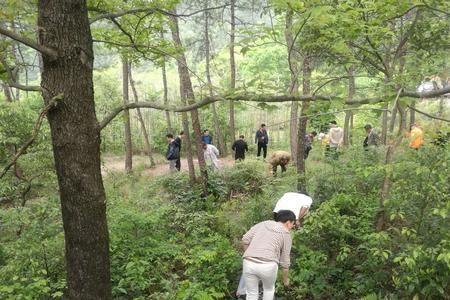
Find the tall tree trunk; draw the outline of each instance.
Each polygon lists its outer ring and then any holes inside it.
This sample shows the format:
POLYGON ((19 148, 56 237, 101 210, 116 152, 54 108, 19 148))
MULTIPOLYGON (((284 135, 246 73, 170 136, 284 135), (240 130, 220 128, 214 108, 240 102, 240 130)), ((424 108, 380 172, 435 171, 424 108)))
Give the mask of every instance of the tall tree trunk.
MULTIPOLYGON (((163 89, 163 95, 164 103, 167 107, 168 103, 168 87, 167 82, 166 63, 166 58, 164 55, 162 62, 162 69, 163 89)), ((170 113, 169 111, 165 111, 167 126, 167 132, 174 134, 171 120, 170 113)), ((164 36, 163 32, 161 32, 161 33, 161 37, 163 40, 164 36)))
MULTIPOLYGON (((150 162, 150 166, 153 167, 155 166, 155 162, 153 156, 152 149, 150 143, 148 134, 143 117, 142 116, 141 110, 137 107, 136 111, 141 128, 143 133, 145 148, 146 154, 148 155, 150 162)), ((135 83, 132 76, 132 67, 130 62, 129 67, 129 80, 132 90, 134 98, 134 102, 138 102, 138 96, 137 91, 135 87, 135 83)))
MULTIPOLYGON (((410 109, 410 115, 409 128, 411 128, 411 127, 415 122, 415 111, 412 109, 410 109)), ((416 101, 414 101, 416 100, 412 101, 411 106, 413 108, 415 108, 416 101)))
MULTIPOLYGON (((205 23, 204 34, 205 46, 206 68, 206 74, 209 92, 209 93, 212 98, 213 94, 212 83, 210 73, 210 52, 209 29, 209 14, 207 10, 205 12, 205 23)), ((216 107, 216 103, 213 102, 211 105, 213 116, 214 127, 217 138, 217 142, 220 153, 222 157, 226 157, 227 153, 223 136, 221 128, 219 122, 219 117, 217 113, 216 107)), ((208 1, 205 1, 205 9, 209 8, 208 7, 208 1)))
POLYGON ((13 102, 13 98, 12 96, 10 87, 5 83, 2 81, 0 81, 0 83, 2 87, 5 97, 6 102, 13 102))
POLYGON ((353 135, 354 121, 354 114, 352 110, 350 117, 350 125, 349 140, 349 144, 352 145, 353 143, 353 137, 352 139, 353 135))
MULTIPOLYGON (((298 130, 297 141, 297 176, 298 174, 297 189, 300 191, 306 191, 305 163, 304 157, 305 149, 305 139, 307 124, 307 118, 306 116, 309 105, 309 101, 303 101, 302 104, 300 113, 298 130)), ((311 58, 307 53, 303 60, 303 80, 302 95, 309 95, 311 92, 311 83, 312 63, 311 58)))
MULTIPOLYGON (((439 102, 439 106, 437 115, 440 117, 442 117, 444 113, 444 104, 445 98, 441 96, 439 102)), ((413 110, 410 111, 413 112, 413 110)), ((414 104, 415 106, 415 103, 414 104)))
MULTIPOLYGON (((387 110, 389 106, 389 104, 386 100, 384 107, 383 108, 385 109, 382 114, 382 126, 381 135, 380 139, 382 144, 386 145, 387 140, 388 126, 388 114, 387 110)), ((384 91, 384 95, 385 99, 387 99, 388 91, 388 85, 390 82, 390 76, 386 75, 385 74, 384 81, 385 86, 384 91)))
MULTIPOLYGON (((294 47, 293 31, 292 26, 292 19, 293 13, 291 9, 288 9, 286 16, 285 39, 286 39, 288 54, 288 61, 290 72, 290 87, 289 94, 294 96, 298 96, 298 67, 300 59, 298 52, 294 47)), ((297 158, 297 134, 298 102, 293 100, 291 104, 290 115, 290 138, 291 156, 296 162, 297 158)))
POLYGON ((398 103, 399 120, 399 126, 397 135, 399 136, 400 135, 405 131, 406 131, 407 123, 407 115, 404 106, 400 103, 398 103))
MULTIPOLYGON (((124 131, 125 153, 125 171, 129 174, 132 170, 132 148, 131 131, 130 114, 129 110, 123 110, 124 118, 124 131)), ((129 104, 129 100, 128 73, 128 60, 125 56, 122 59, 122 63, 123 97, 123 104, 125 105, 129 104)))
MULTIPOLYGON (((353 73, 354 71, 354 67, 352 64, 347 71, 348 79, 348 95, 347 97, 348 101, 352 101, 355 91, 355 81, 353 73)), ((350 144, 350 120, 352 116, 352 111, 346 111, 345 113, 344 128, 344 137, 343 142, 344 146, 349 146, 350 144)))
MULTIPOLYGON (((230 88, 233 93, 236 86, 236 74, 235 55, 234 51, 235 37, 235 0, 231 0, 230 4, 231 14, 231 18, 230 23, 231 27, 230 32, 230 44, 229 48, 230 58, 230 88)), ((232 145, 236 139, 235 130, 235 119, 234 102, 229 100, 229 110, 230 118, 229 122, 230 130, 230 145, 232 145)))
POLYGON ((93 50, 86 1, 80 0, 39 0, 38 12, 39 44, 57 50, 58 56, 56 60, 43 54, 43 70, 41 76, 42 95, 47 105, 56 95, 64 95, 58 106, 48 113, 56 172, 58 181, 65 238, 65 253, 67 276, 67 287, 65 299, 112 299, 110 277, 109 242, 106 214, 106 200, 100 165, 100 132, 96 116, 93 89, 93 50))
MULTIPOLYGON (((194 132, 196 144, 197 155, 201 176, 203 192, 205 196, 208 194, 208 176, 202 146, 202 135, 198 113, 198 109, 190 110, 191 115, 192 125, 194 132)), ((180 85, 182 88, 182 98, 184 97, 191 104, 195 103, 195 99, 189 72, 186 59, 183 51, 177 59, 178 69, 180 80, 180 85)), ((179 33, 178 21, 176 17, 171 17, 173 24, 171 28, 172 32, 172 37, 176 46, 182 48, 182 45, 179 33)))
POLYGON ((389 131, 390 133, 394 132, 395 127, 395 123, 398 110, 398 106, 397 101, 393 106, 390 120, 389 131))

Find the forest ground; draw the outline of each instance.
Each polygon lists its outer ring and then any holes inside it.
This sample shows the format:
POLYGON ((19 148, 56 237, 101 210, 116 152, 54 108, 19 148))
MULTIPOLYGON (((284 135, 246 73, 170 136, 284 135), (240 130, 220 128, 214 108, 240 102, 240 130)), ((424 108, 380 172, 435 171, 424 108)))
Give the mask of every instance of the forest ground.
MULTIPOLYGON (((162 156, 160 158, 159 156, 155 157, 156 164, 154 167, 150 167, 150 163, 148 157, 143 155, 133 155, 133 165, 134 169, 143 174, 150 175, 161 175, 169 173, 169 166, 168 162, 164 160, 162 156)), ((125 160, 123 156, 104 156, 102 164, 102 174, 105 175, 110 172, 120 172, 124 171, 125 167, 125 160)), ((234 159, 230 156, 226 156, 228 157, 220 158, 220 167, 225 167, 234 165, 234 159)), ((181 171, 188 171, 188 166, 186 158, 181 158, 181 171)), ((194 159, 194 163, 198 168, 198 163, 197 159, 194 159)))

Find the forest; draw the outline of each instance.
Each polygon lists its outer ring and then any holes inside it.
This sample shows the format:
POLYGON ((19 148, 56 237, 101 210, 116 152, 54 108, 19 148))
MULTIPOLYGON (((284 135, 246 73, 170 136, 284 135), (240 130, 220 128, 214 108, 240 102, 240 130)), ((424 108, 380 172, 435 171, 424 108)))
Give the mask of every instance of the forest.
MULTIPOLYGON (((276 202, 290 192, 300 192, 311 197, 313 202, 288 235, 291 241, 289 274, 277 270, 274 299, 450 300, 450 2, 445 0, 165 0, 0 0, 0 300, 45 299, 138 299, 185 300, 246 299, 237 293, 242 272, 247 279, 246 258, 243 236, 264 221, 273 220, 276 202), (237 150, 245 142, 249 150, 237 150), (245 153, 245 159, 236 159, 240 152, 245 153)), ((274 226, 294 225, 295 220, 279 221, 275 216, 274 226)), ((251 299, 250 285, 247 281, 247 299, 251 299)))

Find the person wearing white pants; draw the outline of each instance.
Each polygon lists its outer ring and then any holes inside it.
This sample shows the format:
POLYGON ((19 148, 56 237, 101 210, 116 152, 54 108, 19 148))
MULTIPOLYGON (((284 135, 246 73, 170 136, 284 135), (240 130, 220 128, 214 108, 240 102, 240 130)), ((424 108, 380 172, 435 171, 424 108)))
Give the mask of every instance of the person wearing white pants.
POLYGON ((245 251, 243 257, 243 274, 245 281, 247 300, 258 300, 259 281, 262 281, 263 287, 263 300, 273 300, 275 291, 275 285, 279 264, 283 269, 283 282, 285 286, 289 286, 288 272, 290 261, 290 253, 292 242, 290 231, 295 225, 296 216, 291 210, 280 210, 277 214, 277 221, 265 221, 257 224, 250 229, 242 238, 242 245, 245 251))

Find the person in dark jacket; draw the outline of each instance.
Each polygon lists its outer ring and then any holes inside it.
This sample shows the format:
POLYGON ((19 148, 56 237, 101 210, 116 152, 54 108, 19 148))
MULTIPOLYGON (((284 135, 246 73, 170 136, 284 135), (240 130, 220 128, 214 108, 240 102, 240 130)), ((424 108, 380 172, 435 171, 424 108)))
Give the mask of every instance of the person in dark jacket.
POLYGON ((258 152, 257 153, 257 157, 259 158, 261 154, 261 148, 263 151, 263 158, 265 159, 267 155, 267 145, 269 141, 268 135, 266 130, 265 127, 267 125, 263 124, 262 123, 260 129, 256 132, 255 137, 255 142, 257 145, 258 152))
POLYGON ((202 142, 204 142, 206 144, 212 144, 212 136, 210 134, 208 129, 205 129, 203 132, 202 138, 202 142))
POLYGON ((181 151, 181 146, 182 140, 184 137, 184 133, 185 132, 181 131, 178 137, 174 139, 174 138, 172 134, 167 134, 166 136, 168 144, 168 148, 166 154, 166 159, 169 160, 169 168, 171 172, 180 171, 181 167, 180 155, 181 151))
POLYGON ((245 152, 248 152, 248 147, 247 143, 244 140, 244 135, 240 135, 239 138, 239 140, 235 141, 233 145, 232 146, 232 150, 235 151, 235 160, 244 160, 245 158, 245 152))
POLYGON ((380 142, 379 136, 378 135, 375 130, 370 124, 366 124, 364 127, 364 128, 366 132, 366 136, 363 142, 363 146, 365 150, 368 150, 368 147, 371 146, 378 146, 380 142))
POLYGON ((312 131, 312 132, 306 135, 305 136, 305 144, 304 157, 305 161, 307 159, 312 148, 312 144, 314 140, 314 139, 317 135, 317 133, 316 131, 312 131))

